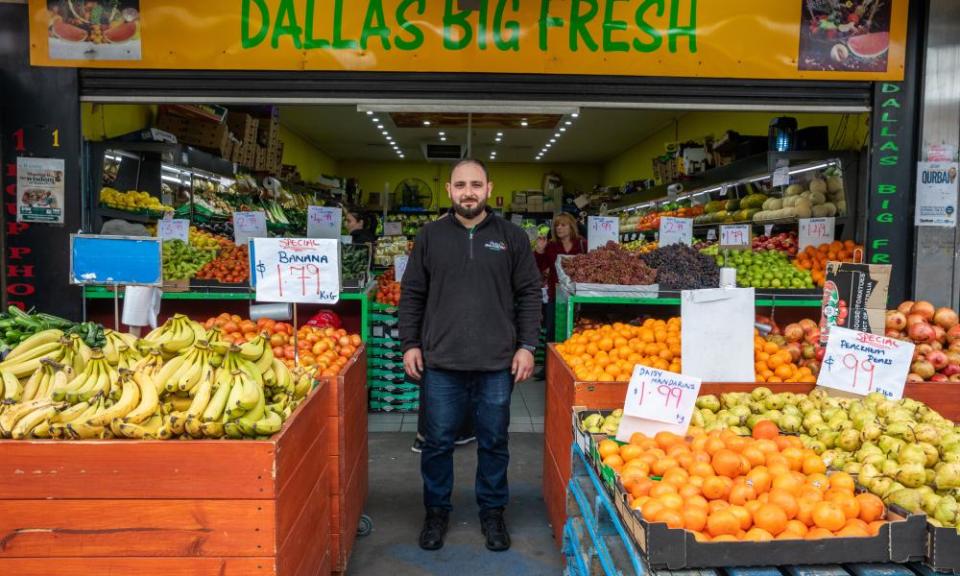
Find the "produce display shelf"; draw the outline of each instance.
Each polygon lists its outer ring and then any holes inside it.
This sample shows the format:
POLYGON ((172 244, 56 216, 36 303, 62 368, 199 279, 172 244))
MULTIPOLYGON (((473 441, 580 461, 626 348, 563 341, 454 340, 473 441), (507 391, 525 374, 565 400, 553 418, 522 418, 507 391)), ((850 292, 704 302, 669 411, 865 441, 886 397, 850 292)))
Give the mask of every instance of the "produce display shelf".
POLYGON ((106 219, 120 219, 132 222, 143 223, 154 223, 160 218, 158 216, 147 214, 130 212, 122 210, 105 207, 98 207, 97 211, 99 215, 106 219))
MULTIPOLYGON (((232 290, 208 288, 194 288, 186 292, 167 292, 163 293, 163 299, 174 300, 255 300, 255 293, 248 289, 240 289, 232 290)), ((113 299, 114 295, 112 289, 105 287, 87 287, 83 295, 89 299, 113 299)), ((360 291, 341 292, 340 300, 364 301, 364 293, 360 291)), ((123 298, 122 291, 119 298, 123 298)))
POLYGON ((648 566, 643 555, 633 544, 626 532, 613 503, 581 448, 574 442, 572 448, 572 473, 567 489, 567 505, 569 516, 563 527, 563 553, 567 561, 566 574, 573 576, 620 575, 691 576, 806 576, 933 576, 938 574, 922 564, 892 564, 799 565, 771 567, 726 567, 721 570, 706 568, 687 570, 655 570, 648 566))

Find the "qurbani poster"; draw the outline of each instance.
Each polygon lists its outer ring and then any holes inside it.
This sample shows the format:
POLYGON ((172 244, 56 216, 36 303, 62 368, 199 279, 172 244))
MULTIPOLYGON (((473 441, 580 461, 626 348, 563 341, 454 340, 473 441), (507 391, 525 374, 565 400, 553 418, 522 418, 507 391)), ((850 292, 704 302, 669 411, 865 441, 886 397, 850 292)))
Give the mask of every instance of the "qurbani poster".
POLYGON ((918 162, 917 177, 917 190, 915 216, 915 226, 955 227, 957 223, 958 191, 958 162, 918 162))
POLYGON ((17 157, 17 222, 31 223, 64 224, 64 177, 65 163, 63 159, 46 158, 17 157))

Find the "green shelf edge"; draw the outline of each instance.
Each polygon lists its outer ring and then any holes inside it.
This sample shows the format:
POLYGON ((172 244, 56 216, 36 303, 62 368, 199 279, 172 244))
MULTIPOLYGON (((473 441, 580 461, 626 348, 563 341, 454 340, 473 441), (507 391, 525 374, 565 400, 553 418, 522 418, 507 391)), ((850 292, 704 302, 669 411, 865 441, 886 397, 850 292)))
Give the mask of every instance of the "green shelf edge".
MULTIPOLYGON (((570 296, 569 301, 575 304, 606 304, 667 306, 680 305, 680 298, 626 298, 579 296, 570 296)), ((792 299, 788 297, 778 298, 770 298, 765 296, 755 300, 756 305, 761 306, 806 307, 821 307, 822 299, 792 299)))
MULTIPOLYGON (((255 300, 254 294, 250 292, 244 292, 240 291, 232 292, 191 292, 166 292, 162 295, 164 300, 255 300)), ((113 292, 109 290, 100 288, 86 288, 84 294, 85 298, 90 299, 114 299, 113 292)), ((361 301, 366 298, 366 294, 362 292, 342 292, 340 295, 340 300, 354 301, 361 301)), ((123 296, 121 293, 120 297, 122 300, 123 296)))

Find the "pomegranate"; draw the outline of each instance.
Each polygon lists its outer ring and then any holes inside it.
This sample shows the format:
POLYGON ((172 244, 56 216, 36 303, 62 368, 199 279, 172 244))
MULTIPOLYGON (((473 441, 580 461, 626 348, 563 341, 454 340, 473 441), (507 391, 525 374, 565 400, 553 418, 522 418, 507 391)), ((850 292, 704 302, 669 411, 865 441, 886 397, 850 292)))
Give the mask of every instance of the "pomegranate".
POLYGON ((905 314, 896 310, 887 311, 886 322, 886 326, 887 330, 892 330, 901 331, 907 327, 907 319, 905 314))
POLYGON ((935 340, 938 344, 946 341, 946 331, 940 326, 936 324, 933 324, 932 327, 934 331, 935 336, 935 340))
POLYGON ((885 333, 886 337, 898 339, 902 338, 902 334, 901 331, 897 330, 888 329, 885 333))
POLYGON ((931 364, 924 360, 916 360, 911 366, 911 372, 919 376, 923 381, 927 381, 935 374, 935 370, 931 364))
POLYGON ((816 347, 812 344, 808 343, 804 343, 801 348, 801 353, 803 358, 808 360, 814 358, 816 354, 816 347))
POLYGON ((935 338, 935 333, 932 327, 924 322, 922 323, 916 323, 908 327, 908 335, 910 339, 916 343, 924 343, 933 342, 935 338))
POLYGON ((808 333, 812 330, 819 330, 819 327, 817 323, 811 319, 807 318, 803 318, 805 319, 800 320, 799 325, 803 329, 805 333, 808 333))
POLYGON ((909 314, 907 317, 907 328, 915 324, 922 323, 926 323, 926 321, 921 315, 917 314, 909 314))
POLYGON ((786 326, 783 331, 783 336, 786 338, 787 342, 800 342, 804 337, 805 333, 803 327, 797 323, 791 323, 786 326))
POLYGON ((905 315, 909 315, 914 304, 914 302, 908 300, 901 303, 897 308, 898 311, 905 315))
POLYGON ((960 382, 960 374, 955 374, 951 376, 949 378, 950 383, 951 382, 960 382))
POLYGON ((942 374, 943 374, 949 377, 960 373, 960 364, 950 363, 942 370, 942 374))
POLYGON ((920 383, 924 382, 924 379, 918 375, 914 373, 910 373, 907 378, 907 382, 910 383, 920 383))
POLYGON ((937 373, 939 374, 934 374, 930 379, 931 382, 946 382, 950 380, 947 376, 937 373))
POLYGON ((932 345, 928 344, 920 344, 915 347, 915 355, 918 357, 924 357, 929 354, 933 351, 932 345))
POLYGON ((946 334, 946 338, 949 343, 952 343, 956 341, 960 341, 960 325, 956 325, 947 330, 946 334))
POLYGON ((949 350, 945 352, 947 356, 949 364, 955 364, 960 366, 960 351, 949 350))
POLYGON ((801 345, 797 342, 789 342, 786 347, 786 350, 790 352, 792 360, 795 363, 801 359, 802 353, 801 345))
POLYGON ((917 314, 923 317, 925 320, 930 321, 933 319, 935 312, 934 306, 930 302, 924 301, 916 301, 910 311, 911 314, 917 314))
POLYGON ((960 340, 956 340, 949 344, 948 349, 948 350, 958 352, 960 352, 960 340))
POLYGON ((939 350, 935 350, 926 355, 926 360, 933 366, 935 370, 939 371, 947 367, 948 363, 948 358, 946 354, 939 350))
POLYGON ((945 330, 948 330, 960 323, 957 312, 947 307, 940 307, 935 311, 933 319, 935 324, 941 327, 945 330))

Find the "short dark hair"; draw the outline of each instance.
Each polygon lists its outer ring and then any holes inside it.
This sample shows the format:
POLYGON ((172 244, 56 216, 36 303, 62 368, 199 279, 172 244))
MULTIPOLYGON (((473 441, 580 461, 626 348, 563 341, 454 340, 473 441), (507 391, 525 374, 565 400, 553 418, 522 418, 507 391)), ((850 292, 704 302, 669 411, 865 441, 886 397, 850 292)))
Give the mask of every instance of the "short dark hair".
POLYGON ((460 160, 451 168, 450 179, 452 184, 452 176, 454 171, 461 166, 471 164, 475 165, 481 168, 484 174, 485 178, 489 181, 489 174, 488 170, 486 166, 481 160, 467 157, 460 160))

